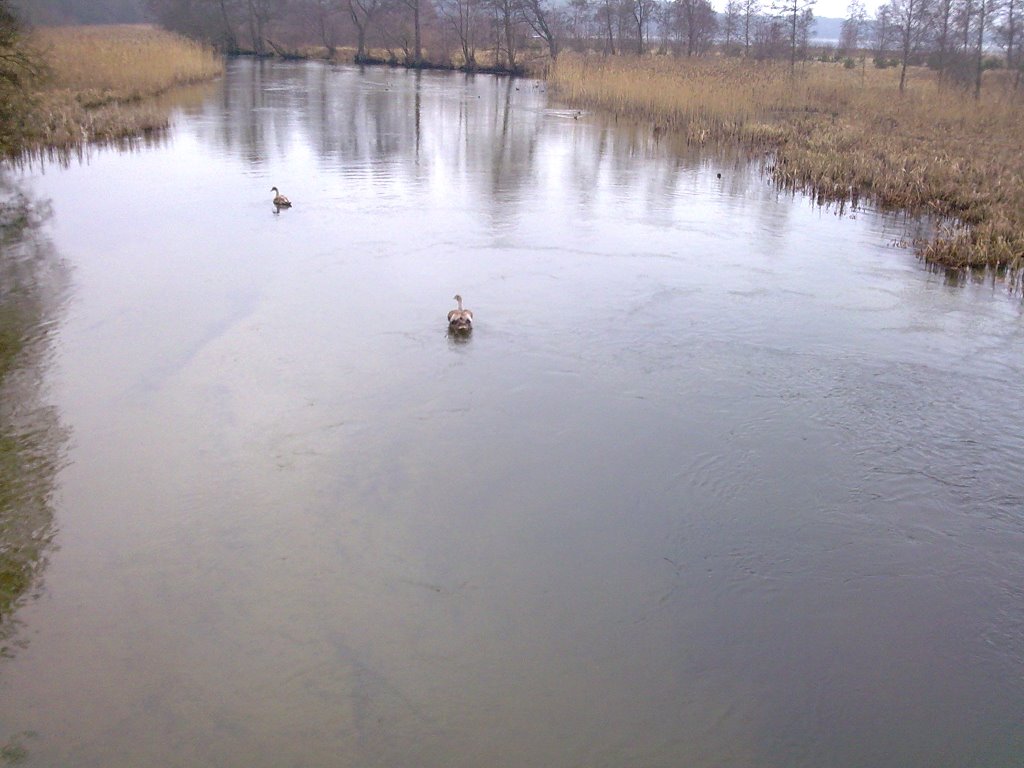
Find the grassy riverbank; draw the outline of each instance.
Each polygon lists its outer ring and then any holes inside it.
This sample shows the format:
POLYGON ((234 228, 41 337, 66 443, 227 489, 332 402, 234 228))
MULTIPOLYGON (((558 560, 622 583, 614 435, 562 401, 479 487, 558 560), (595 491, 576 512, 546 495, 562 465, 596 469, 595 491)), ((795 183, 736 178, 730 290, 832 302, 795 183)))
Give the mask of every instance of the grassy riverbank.
POLYGON ((213 51, 183 37, 147 26, 105 26, 89 27, 41 28, 31 34, 28 43, 39 52, 50 74, 33 95, 32 127, 27 139, 29 147, 65 149, 91 141, 108 141, 142 134, 165 126, 168 118, 167 109, 153 102, 153 98, 175 87, 211 79, 223 72, 223 61, 213 51))
POLYGON ((949 217, 959 223, 942 229, 933 240, 918 247, 927 261, 951 267, 992 266, 1017 269, 1024 266, 1024 94, 1014 95, 998 81, 989 81, 980 101, 952 87, 941 88, 929 71, 915 71, 904 95, 898 94, 898 72, 870 67, 847 69, 837 64, 808 63, 792 75, 787 66, 718 59, 683 60, 663 58, 584 57, 561 56, 551 75, 552 86, 566 101, 652 122, 657 130, 683 131, 691 143, 736 142, 774 154, 773 175, 783 184, 811 190, 823 200, 870 200, 889 208, 949 217))

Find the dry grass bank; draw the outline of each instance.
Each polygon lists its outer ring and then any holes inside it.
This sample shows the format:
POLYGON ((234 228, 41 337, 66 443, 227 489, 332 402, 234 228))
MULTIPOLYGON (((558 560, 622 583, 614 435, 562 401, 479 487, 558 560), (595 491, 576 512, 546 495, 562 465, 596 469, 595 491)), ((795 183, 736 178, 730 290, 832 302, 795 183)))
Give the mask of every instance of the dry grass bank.
POLYGON ((168 108, 153 102, 153 98, 175 87, 211 79, 223 73, 222 59, 211 50, 177 35, 146 25, 113 26, 42 28, 32 32, 30 42, 42 55, 50 71, 50 79, 36 95, 34 121, 36 129, 31 138, 38 147, 69 148, 85 142, 111 140, 142 134, 166 126, 168 118, 168 108))
POLYGON ((688 60, 585 57, 563 55, 549 78, 555 90, 567 101, 651 121, 659 128, 684 132, 692 143, 731 141, 775 153, 772 174, 783 184, 813 190, 823 201, 869 199, 886 207, 948 216, 960 223, 941 230, 933 241, 919 246, 928 261, 948 266, 992 266, 1016 268, 1024 267, 1024 93, 1013 99, 1010 91, 994 79, 987 84, 980 102, 954 88, 941 88, 928 71, 916 71, 902 97, 898 94, 898 74, 894 70, 846 69, 837 64, 807 64, 792 75, 787 66, 727 59, 688 60))

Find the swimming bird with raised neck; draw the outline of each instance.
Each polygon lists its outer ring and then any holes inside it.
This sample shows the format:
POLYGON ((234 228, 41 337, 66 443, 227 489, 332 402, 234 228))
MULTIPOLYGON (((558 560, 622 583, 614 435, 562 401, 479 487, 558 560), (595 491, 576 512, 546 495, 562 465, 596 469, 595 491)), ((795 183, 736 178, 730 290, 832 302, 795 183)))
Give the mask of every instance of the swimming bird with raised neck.
POLYGON ((473 312, 463 307, 463 300, 460 294, 456 294, 453 298, 457 303, 458 307, 448 313, 449 330, 461 333, 466 333, 472 330, 473 312))
POLYGON ((275 193, 273 200, 273 204, 279 208, 287 208, 292 206, 292 204, 286 196, 281 195, 277 187, 275 186, 270 189, 275 193))

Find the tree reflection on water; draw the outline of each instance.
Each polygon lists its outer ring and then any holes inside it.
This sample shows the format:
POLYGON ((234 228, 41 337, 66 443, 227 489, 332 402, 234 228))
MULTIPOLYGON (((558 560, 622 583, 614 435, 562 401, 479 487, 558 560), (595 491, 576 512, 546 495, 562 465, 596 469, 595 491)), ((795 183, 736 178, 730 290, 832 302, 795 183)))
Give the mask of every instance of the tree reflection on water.
POLYGON ((51 500, 63 455, 65 439, 55 407, 47 404, 43 377, 51 357, 52 337, 59 318, 68 277, 50 242, 41 234, 41 226, 48 216, 48 207, 28 198, 0 175, 0 654, 11 655, 9 644, 17 624, 13 617, 18 606, 38 589, 55 530, 51 500))

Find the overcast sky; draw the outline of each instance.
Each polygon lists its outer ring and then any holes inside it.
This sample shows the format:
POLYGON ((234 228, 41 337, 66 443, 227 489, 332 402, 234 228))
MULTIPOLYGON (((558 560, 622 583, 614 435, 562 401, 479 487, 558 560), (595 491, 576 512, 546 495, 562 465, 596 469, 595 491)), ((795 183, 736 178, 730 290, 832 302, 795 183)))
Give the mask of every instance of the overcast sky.
MULTIPOLYGON (((846 18, 849 0, 818 0, 813 7, 815 16, 833 18, 846 18)), ((875 8, 875 4, 871 2, 865 2, 864 4, 869 14, 873 14, 875 8)))

